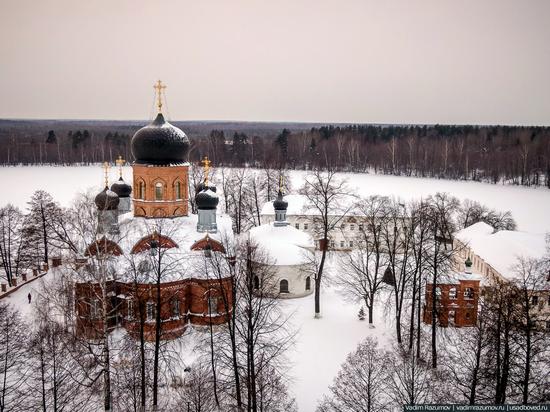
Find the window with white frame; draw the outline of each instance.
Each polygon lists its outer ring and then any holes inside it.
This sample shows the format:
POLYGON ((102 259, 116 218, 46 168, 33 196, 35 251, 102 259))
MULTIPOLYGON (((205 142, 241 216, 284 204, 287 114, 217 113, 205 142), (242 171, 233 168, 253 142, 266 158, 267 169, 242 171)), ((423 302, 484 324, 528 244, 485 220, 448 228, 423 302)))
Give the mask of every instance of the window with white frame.
POLYGON ((457 297, 457 288, 455 287, 451 287, 449 290, 449 299, 456 299, 457 297))
POLYGON ((345 242, 344 241, 340 241, 340 247, 343 248, 345 247, 345 242))
POLYGON ((304 225, 304 230, 308 230, 308 223, 304 223, 304 224, 303 227, 304 225))
POLYGON ((467 299, 473 299, 474 297, 474 289, 470 287, 466 287, 464 291, 464 298, 467 299))
POLYGON ((300 224, 299 223, 295 223, 295 227, 296 229, 300 229, 300 224))

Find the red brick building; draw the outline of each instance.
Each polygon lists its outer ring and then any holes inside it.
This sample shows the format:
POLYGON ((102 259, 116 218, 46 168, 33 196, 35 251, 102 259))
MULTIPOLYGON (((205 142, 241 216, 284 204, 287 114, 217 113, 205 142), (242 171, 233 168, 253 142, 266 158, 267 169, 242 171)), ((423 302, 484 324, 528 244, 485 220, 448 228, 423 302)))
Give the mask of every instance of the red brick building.
MULTIPOLYGON (((456 273, 442 278, 435 288, 436 308, 436 318, 439 325, 445 327, 465 327, 474 326, 477 322, 478 304, 480 293, 480 276, 472 274, 467 265, 466 271, 462 273, 456 273)), ((432 324, 432 297, 434 292, 433 283, 427 283, 426 288, 425 301, 423 311, 423 322, 427 324, 432 324)))
MULTIPOLYGON (((167 122, 161 112, 163 102, 158 94, 158 114, 152 123, 138 130, 132 138, 133 168, 133 187, 122 181, 122 168, 119 181, 109 189, 107 185, 95 198, 98 215, 97 240, 86 247, 85 254, 89 262, 75 272, 75 308, 77 333, 92 338, 118 327, 126 329, 131 336, 139 336, 142 329, 147 340, 154 339, 159 313, 162 339, 170 339, 181 335, 188 325, 218 325, 227 321, 232 303, 231 257, 226 256, 224 244, 231 243, 233 235, 231 221, 228 216, 215 217, 218 200, 215 187, 207 184, 209 162, 205 161, 205 180, 195 198, 199 215, 189 215, 188 160, 189 140, 183 131, 167 122), (121 207, 123 197, 131 199, 133 208, 121 207)), ((158 93, 163 89, 159 82, 158 93)))
MULTIPOLYGON (((107 319, 108 331, 120 326, 127 330, 130 335, 137 338, 143 324, 145 340, 153 340, 155 335, 156 301, 156 285, 108 281, 104 295, 98 283, 77 283, 75 287, 77 324, 77 333, 93 339, 103 333, 103 319, 107 319), (105 308, 107 316, 103 317, 103 296, 105 296, 105 308)), ((216 280, 195 279, 191 278, 160 284, 161 302, 160 312, 162 325, 161 333, 162 339, 172 339, 183 334, 188 325, 206 326, 210 324, 217 325, 227 322, 229 313, 226 309, 232 306, 231 278, 216 280)))

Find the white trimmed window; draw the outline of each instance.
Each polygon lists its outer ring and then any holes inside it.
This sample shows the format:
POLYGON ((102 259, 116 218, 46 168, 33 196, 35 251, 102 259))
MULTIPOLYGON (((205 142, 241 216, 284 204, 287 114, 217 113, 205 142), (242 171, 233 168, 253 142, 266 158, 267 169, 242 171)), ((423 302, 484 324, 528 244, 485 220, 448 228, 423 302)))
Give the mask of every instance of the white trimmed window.
POLYGON ((451 287, 449 290, 449 299, 456 299, 457 297, 457 291, 456 287, 451 287))

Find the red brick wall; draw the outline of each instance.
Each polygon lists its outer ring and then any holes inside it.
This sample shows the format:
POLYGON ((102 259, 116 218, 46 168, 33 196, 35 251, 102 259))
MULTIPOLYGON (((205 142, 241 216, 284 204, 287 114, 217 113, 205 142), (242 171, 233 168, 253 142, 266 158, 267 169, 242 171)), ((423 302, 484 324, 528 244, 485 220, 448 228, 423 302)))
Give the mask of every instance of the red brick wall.
POLYGON ((188 166, 157 166, 133 164, 133 192, 134 216, 153 217, 161 217, 184 216, 188 216, 188 200, 189 196, 188 187, 188 166), (163 185, 163 197, 162 201, 157 201, 155 197, 155 184, 160 181, 163 185), (182 199, 176 200, 175 182, 178 181, 182 183, 182 199), (140 181, 145 184, 145 192, 144 199, 140 199, 139 188, 140 181))
MULTIPOLYGON (((450 326, 461 327, 474 326, 477 321, 478 302, 480 289, 478 280, 461 280, 458 285, 444 284, 436 285, 441 289, 441 293, 437 309, 437 315, 440 326, 450 326), (472 288, 473 292, 473 297, 469 298, 463 295, 467 288, 472 288), (456 298, 452 299, 449 293, 453 287, 456 288, 456 298), (454 311, 454 323, 449 321, 452 320, 452 311, 454 311)), ((431 324, 432 320, 432 293, 433 285, 429 283, 426 287, 425 303, 423 314, 423 319, 424 323, 431 324)))
MULTIPOLYGON (((195 325, 223 324, 229 317, 224 304, 224 300, 230 308, 232 304, 232 285, 231 278, 225 278, 221 280, 188 279, 160 284, 161 300, 160 310, 162 325, 162 339, 168 339, 175 338, 184 332, 188 322, 195 325), (217 314, 208 315, 208 296, 218 298, 217 314), (178 300, 180 317, 172 317, 172 300, 178 300)), ((112 295, 107 301, 110 328, 117 326, 125 327, 132 336, 137 337, 139 333, 140 323, 140 317, 139 304, 143 307, 145 337, 149 340, 154 339, 155 329, 155 320, 147 321, 147 302, 156 303, 156 286, 151 284, 137 284, 118 282, 110 282, 107 287, 108 292, 112 295), (128 300, 133 302, 133 316, 128 316, 128 300)), ((102 316, 92 317, 93 306, 92 301, 101 297, 101 289, 98 284, 88 283, 78 283, 75 288, 77 323, 77 333, 90 338, 96 338, 102 331, 102 316)))

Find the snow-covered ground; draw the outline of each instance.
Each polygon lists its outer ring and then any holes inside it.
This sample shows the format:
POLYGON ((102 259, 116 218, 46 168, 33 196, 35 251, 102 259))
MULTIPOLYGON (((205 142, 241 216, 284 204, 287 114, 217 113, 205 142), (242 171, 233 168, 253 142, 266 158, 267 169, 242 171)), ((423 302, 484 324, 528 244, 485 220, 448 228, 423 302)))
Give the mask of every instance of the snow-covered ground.
MULTIPOLYGON (((401 197, 404 200, 421 198, 437 192, 448 192, 462 200, 467 198, 476 200, 492 208, 511 211, 518 224, 518 229, 534 233, 550 232, 550 190, 543 188, 532 188, 506 185, 438 179, 366 174, 341 173, 341 176, 347 179, 350 187, 356 188, 359 195, 370 195, 375 194, 401 197)), ((0 196, 0 206, 11 203, 22 208, 26 208, 26 203, 35 190, 44 189, 63 205, 69 205, 76 192, 84 192, 91 187, 99 188, 103 183, 103 169, 99 165, 58 167, 49 166, 9 167, 0 167, 0 180, 17 189, 3 192, 0 196)), ((306 172, 302 171, 291 171, 293 188, 301 187, 306 172)), ((124 178, 130 182, 132 178, 131 167, 124 167, 124 178)), ((113 167, 110 172, 110 182, 118 178, 117 170, 113 167)))
MULTIPOLYGON (((293 348, 286 355, 290 364, 291 390, 298 403, 299 411, 309 412, 315 411, 318 402, 325 393, 346 357, 366 336, 377 336, 382 347, 387 343, 393 331, 389 329, 389 320, 383 318, 380 304, 375 313, 375 329, 369 328, 367 321, 359 321, 357 315, 360 306, 344 301, 335 289, 328 287, 322 293, 322 318, 313 319, 314 305, 313 294, 304 298, 282 300, 281 304, 284 312, 290 317, 291 328, 297 331, 296 342, 293 348)), ((23 316, 30 317, 33 312, 33 307, 43 283, 51 280, 55 273, 51 270, 45 277, 23 286, 3 300, 18 309, 23 316), (27 296, 29 291, 33 297, 33 303, 29 305, 27 296)), ((182 338, 188 342, 180 342, 186 362, 197 356, 187 343, 201 342, 192 336, 195 332, 191 332, 182 338)))
POLYGON ((318 402, 324 394, 328 394, 328 389, 339 370, 347 355, 354 350, 359 342, 368 336, 373 336, 378 338, 381 347, 385 347, 388 343, 392 333, 389 320, 384 320, 380 304, 374 315, 375 328, 369 328, 367 320, 361 322, 357 316, 360 305, 344 301, 334 288, 329 287, 322 291, 321 310, 323 316, 319 319, 314 319, 314 295, 282 302, 287 313, 293 313, 292 324, 299 330, 294 350, 288 354, 292 366, 291 371, 292 383, 291 387, 298 403, 299 411, 315 411, 318 402))
MULTIPOLYGON (((322 292, 322 319, 313 319, 314 304, 312 295, 303 298, 282 301, 283 308, 291 316, 292 324, 298 331, 295 347, 288 353, 292 382, 292 390, 297 400, 300 411, 314 411, 318 402, 325 393, 348 353, 354 349, 359 341, 370 335, 378 338, 382 346, 388 345, 393 332, 390 319, 384 319, 380 304, 375 313, 376 328, 370 329, 366 321, 358 321, 357 316, 359 306, 345 301, 333 288, 327 287, 322 292)), ((396 196, 406 199, 418 199, 443 190, 462 199, 470 198, 500 210, 511 210, 520 230, 536 233, 550 232, 550 190, 486 184, 482 183, 363 174, 341 174, 360 195, 374 194, 396 196)), ((0 194, 0 206, 11 203, 24 209, 34 190, 44 189, 63 205, 69 205, 76 192, 85 192, 91 187, 100 188, 103 180, 103 170, 98 166, 82 167, 0 167, 0 180, 17 189, 0 194)), ((32 309, 27 300, 27 294, 38 287, 41 279, 24 286, 5 300, 15 305, 24 315, 29 315, 32 309)), ((306 172, 292 172, 293 187, 297 188, 301 186, 306 172)), ((125 167, 124 178, 131 182, 131 168, 125 167)), ((116 170, 111 170, 111 182, 117 177, 116 170)))

